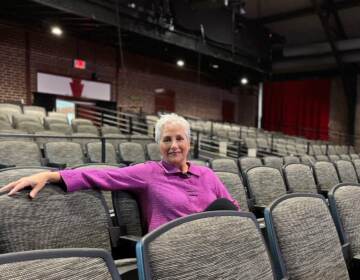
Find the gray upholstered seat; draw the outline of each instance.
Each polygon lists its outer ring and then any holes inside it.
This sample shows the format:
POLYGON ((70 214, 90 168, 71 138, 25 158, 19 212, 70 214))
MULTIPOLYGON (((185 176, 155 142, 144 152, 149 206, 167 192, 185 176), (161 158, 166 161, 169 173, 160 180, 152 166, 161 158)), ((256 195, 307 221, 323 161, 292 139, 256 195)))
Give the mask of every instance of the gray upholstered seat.
POLYGON ((330 161, 334 162, 340 159, 340 156, 333 154, 332 154, 328 156, 330 160, 330 161))
POLYGON ((284 156, 283 159, 284 164, 295 163, 300 163, 300 159, 298 157, 294 156, 284 156))
POLYGON ((257 147, 263 150, 268 151, 270 150, 270 147, 268 143, 266 138, 262 138, 260 137, 256 139, 257 145, 257 147))
POLYGON ((352 162, 348 160, 338 160, 334 162, 335 167, 336 167, 339 177, 340 181, 343 183, 358 183, 358 179, 356 171, 354 166, 352 162))
POLYGON ((30 112, 30 113, 33 112, 41 112, 43 115, 44 116, 46 115, 46 111, 44 107, 32 105, 25 105, 24 104, 23 109, 24 114, 26 114, 30 112))
POLYGON ((84 155, 80 144, 71 142, 49 142, 44 145, 44 151, 45 157, 51 165, 52 164, 71 166, 84 163, 84 155))
POLYGON ((157 161, 161 160, 161 157, 159 144, 158 144, 154 142, 153 143, 149 143, 144 147, 146 147, 146 151, 147 155, 150 160, 157 161))
POLYGON ((298 143, 295 145, 296 151, 296 152, 298 155, 302 155, 306 154, 307 150, 307 146, 303 144, 298 143))
POLYGON ((322 150, 320 145, 311 145, 312 150, 315 156, 316 155, 322 155, 324 154, 322 150))
POLYGON ((236 162, 234 159, 226 158, 221 158, 217 159, 213 159, 210 163, 211 168, 215 171, 231 172, 237 174, 239 173, 239 170, 236 162))
POLYGON ((350 156, 351 160, 358 159, 360 159, 359 155, 357 154, 350 154, 350 156))
POLYGON ((264 165, 267 166, 276 168, 280 170, 282 167, 283 163, 283 159, 279 157, 271 156, 265 156, 263 159, 264 165))
POLYGON ((45 130, 42 124, 41 124, 37 122, 23 121, 19 123, 18 123, 16 127, 18 129, 26 131, 28 133, 33 134, 37 132, 40 132, 45 130))
POLYGON ((65 133, 64 133, 53 131, 46 130, 47 131, 36 132, 34 135, 39 137, 35 137, 35 141, 39 146, 42 149, 45 143, 52 142, 65 142, 71 140, 69 139, 64 137, 64 138, 59 137, 61 136, 65 136, 65 133), (54 136, 57 138, 52 138, 52 136, 54 136))
POLYGON ((121 134, 121 132, 120 128, 119 128, 115 126, 112 126, 106 125, 101 127, 101 132, 103 136, 107 134, 121 134))
POLYGON ((358 260, 360 257, 360 203, 359 205, 360 197, 360 184, 351 184, 343 183, 339 184, 330 190, 328 194, 329 205, 342 242, 344 244, 348 242, 350 245, 351 250, 350 250, 352 258, 356 257, 358 260))
POLYGON ((166 280, 191 280, 195 279, 210 280, 216 279, 229 280, 257 280, 274 279, 271 263, 265 244, 254 216, 250 213, 233 211, 215 211, 195 214, 175 220, 156 230, 144 237, 137 247, 137 257, 139 261, 139 280, 151 279, 166 280))
POLYGON ((108 134, 103 134, 103 138, 104 136, 106 138, 106 142, 111 143, 114 147, 117 152, 118 152, 118 147, 120 143, 130 142, 129 141, 129 136, 127 135, 116 133, 118 134, 112 133, 106 133, 108 134))
POLYGON ((76 129, 77 133, 87 133, 95 135, 99 135, 99 131, 97 127, 93 125, 87 125, 79 124, 76 129))
POLYGON ((20 114, 15 114, 17 115, 13 115, 12 120, 13 124, 15 128, 18 128, 18 125, 22 122, 31 122, 41 124, 41 122, 40 118, 36 116, 20 114))
POLYGON ((256 138, 254 138, 246 137, 245 140, 245 144, 248 149, 251 148, 252 148, 256 149, 257 147, 257 143, 256 138))
POLYGON ((283 166, 283 172, 289 191, 294 192, 298 192, 317 193, 317 189, 316 184, 313 173, 310 166, 306 164, 297 163, 294 163, 283 166))
POLYGON ((61 124, 68 125, 67 119, 56 117, 45 117, 44 120, 44 126, 46 129, 50 129, 50 124, 61 124))
POLYGON ((17 141, 0 141, 0 163, 5 165, 28 166, 40 166, 42 162, 41 161, 41 153, 39 148, 36 143, 28 141, 17 141))
POLYGON ((260 166, 251 168, 246 171, 246 175, 247 185, 249 189, 251 196, 254 200, 255 205, 263 207, 268 205, 275 199, 286 193, 286 188, 285 183, 281 174, 280 170, 273 167, 263 166, 260 166))
POLYGON ((240 206, 241 210, 245 211, 249 211, 249 209, 247 197, 246 193, 245 188, 239 175, 237 174, 232 173, 228 172, 215 172, 222 182, 227 188, 228 191, 233 198, 236 199, 240 206))
POLYGON ((336 155, 337 153, 335 149, 335 146, 333 145, 328 145, 328 154, 331 155, 336 155))
POLYGON ((144 232, 142 225, 140 211, 138 203, 135 197, 131 194, 127 192, 121 191, 112 191, 113 199, 113 205, 117 222, 121 230, 121 235, 135 236, 137 239, 142 236, 143 236, 144 232))
POLYGON ((93 125, 93 122, 91 120, 82 118, 74 118, 73 120, 72 118, 71 124, 73 128, 73 131, 76 132, 77 132, 77 126, 82 125, 93 125))
POLYGON ((22 113, 21 107, 19 105, 3 103, 0 103, 0 113, 6 115, 11 123, 12 123, 12 119, 13 115, 17 115, 22 113))
POLYGON ((84 152, 86 152, 86 144, 94 142, 99 142, 100 140, 97 135, 95 135, 91 133, 77 132, 78 133, 74 133, 71 135, 75 137, 73 139, 72 137, 72 142, 80 144, 84 152))
POLYGON ((148 144, 154 142, 154 139, 151 137, 147 135, 137 134, 132 134, 134 135, 130 135, 130 141, 135 143, 139 143, 139 144, 143 145, 143 147, 148 144))
POLYGON ((330 280, 330 279, 337 280, 349 279, 346 263, 343 256, 341 244, 331 215, 328 208, 325 200, 321 195, 313 194, 291 194, 280 198, 272 203, 269 207, 265 209, 265 220, 271 248, 276 267, 279 272, 278 278, 286 276, 290 279, 307 280, 311 279, 330 280))
MULTIPOLYGON (((88 143, 86 146, 87 154, 90 161, 91 162, 97 163, 102 162, 102 143, 100 142, 91 142, 93 143, 88 143)), ((117 158, 116 154, 115 149, 112 144, 108 143, 105 143, 105 163, 116 164, 117 162, 117 158)))
POLYGON ((310 165, 314 163, 316 160, 313 156, 309 155, 302 155, 301 157, 300 155, 301 163, 302 163, 310 165))
POLYGON ((138 143, 128 142, 124 143, 120 143, 119 146, 119 150, 120 162, 129 163, 138 163, 145 162, 145 160, 146 162, 144 149, 142 145, 138 143))
POLYGON ((11 253, 0 255, 0 274, 2 280, 52 280, 56 279, 69 280, 85 280, 89 279, 120 280, 120 277, 110 254, 104 250, 96 249, 52 249, 50 250, 38 250, 23 252, 11 253))
POLYGON ((340 159, 347 160, 351 160, 351 159, 350 155, 346 154, 341 154, 339 155, 340 159))
POLYGON ((318 188, 321 191, 326 192, 328 191, 337 184, 340 183, 338 175, 335 167, 333 163, 331 162, 322 161, 318 161, 313 164, 313 168, 318 188))
POLYGON ((60 118, 66 120, 67 120, 67 114, 65 113, 60 112, 56 112, 50 111, 49 113, 48 111, 48 115, 49 117, 60 118))
POLYGON ((106 212, 104 199, 99 191, 89 190, 67 193, 60 187, 54 185, 47 185, 37 196, 33 201, 28 199, 29 190, 24 190, 12 197, 5 195, 0 195, 0 222, 1 226, 0 237, 0 252, 4 253, 43 249, 68 248, 99 248, 110 251, 109 226, 108 216, 106 212))
POLYGON ((242 172, 244 173, 247 169, 257 166, 259 166, 263 165, 261 160, 260 158, 252 157, 242 157, 238 160, 241 171, 242 172))
POLYGON ((196 165, 203 166, 207 167, 208 165, 206 161, 198 159, 191 159, 190 162, 196 165))
POLYGON ((1 119, 0 122, 0 132, 3 130, 9 130, 9 129, 11 130, 13 128, 11 124, 7 121, 1 119))
POLYGON ((72 133, 72 128, 66 123, 56 123, 53 122, 48 124, 49 130, 59 132, 61 132, 69 135, 70 134, 72 133))
POLYGON ((319 161, 329 161, 329 157, 326 155, 315 155, 316 160, 319 161))

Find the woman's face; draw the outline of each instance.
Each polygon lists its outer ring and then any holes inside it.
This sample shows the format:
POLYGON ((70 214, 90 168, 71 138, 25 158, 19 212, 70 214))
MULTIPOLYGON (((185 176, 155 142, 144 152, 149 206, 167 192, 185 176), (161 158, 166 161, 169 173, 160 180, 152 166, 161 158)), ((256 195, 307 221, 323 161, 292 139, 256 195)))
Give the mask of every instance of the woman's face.
POLYGON ((163 126, 163 128, 160 139, 160 152, 162 156, 163 160, 176 166, 180 168, 182 165, 186 164, 187 156, 189 152, 190 148, 190 144, 189 140, 186 135, 184 127, 182 125, 174 123, 168 123, 163 126))

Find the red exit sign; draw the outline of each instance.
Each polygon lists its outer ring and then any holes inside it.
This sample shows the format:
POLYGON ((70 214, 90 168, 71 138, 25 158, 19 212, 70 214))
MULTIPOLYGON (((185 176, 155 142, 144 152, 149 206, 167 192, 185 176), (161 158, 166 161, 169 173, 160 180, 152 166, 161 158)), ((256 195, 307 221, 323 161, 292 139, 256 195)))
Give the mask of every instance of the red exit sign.
POLYGON ((86 61, 84 60, 78 59, 74 59, 73 63, 73 67, 77 69, 86 69, 86 61))

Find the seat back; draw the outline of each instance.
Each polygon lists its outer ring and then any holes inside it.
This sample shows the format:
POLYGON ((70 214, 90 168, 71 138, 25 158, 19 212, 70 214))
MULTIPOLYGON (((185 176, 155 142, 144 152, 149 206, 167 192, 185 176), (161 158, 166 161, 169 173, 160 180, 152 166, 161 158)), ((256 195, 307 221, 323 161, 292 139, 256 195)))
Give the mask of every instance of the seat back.
POLYGON ((110 221, 108 217, 104 199, 100 192, 93 190, 87 190, 70 193, 66 193, 62 188, 56 185, 48 185, 38 194, 36 199, 30 201, 28 197, 30 190, 24 190, 12 197, 5 195, 0 195, 0 222, 1 226, 0 235, 0 253, 24 251, 42 249, 69 248, 99 248, 110 251, 110 242, 108 229, 110 221))
POLYGON ((315 177, 316 182, 319 190, 327 192, 328 191, 334 186, 339 183, 340 183, 338 175, 335 167, 333 163, 331 162, 322 161, 318 161, 313 164, 313 169, 315 177))
POLYGON ((66 123, 62 123, 58 122, 60 123, 50 123, 48 124, 49 130, 57 132, 61 132, 70 135, 72 132, 72 128, 66 123))
POLYGON ((342 243, 344 244, 348 242, 350 244, 351 252, 351 256, 360 255, 360 203, 359 205, 360 197, 360 184, 353 184, 343 183, 337 185, 329 191, 328 196, 329 203, 331 212, 332 212, 337 229, 342 243))
POLYGON ((208 165, 206 161, 205 160, 195 159, 191 159, 190 162, 196 165, 207 167, 208 165))
POLYGON ((45 130, 42 124, 36 122, 24 121, 25 122, 21 122, 15 127, 18 129, 23 130, 31 134, 33 134, 37 132, 40 132, 45 130))
POLYGON ((77 132, 77 127, 80 125, 93 125, 93 122, 91 120, 82 118, 74 118, 73 120, 72 118, 71 124, 73 128, 73 131, 77 132))
POLYGON ((45 280, 59 279, 68 280, 88 280, 90 274, 92 279, 121 280, 113 260, 110 254, 104 250, 94 249, 53 249, 51 250, 38 250, 23 252, 5 254, 0 256, 0 274, 2 280, 36 280, 40 279, 45 280))
POLYGON ((278 278, 288 276, 289 279, 349 279, 347 268, 343 255, 340 241, 333 221, 325 200, 321 195, 313 194, 291 194, 282 197, 273 202, 269 207, 265 209, 265 220, 272 254, 278 274, 278 278))
POLYGON ((158 144, 154 142, 152 143, 148 143, 146 146, 146 152, 149 159, 155 161, 160 161, 161 159, 160 149, 159 144, 158 144))
POLYGON ((239 170, 236 162, 234 159, 224 158, 221 158, 217 159, 213 159, 210 163, 211 168, 215 171, 231 172, 237 174, 239 173, 239 170))
POLYGON ((28 141, 15 141, 17 140, 11 141, 0 141, 0 163, 5 165, 28 166, 41 166, 41 152, 39 148, 36 143, 28 141))
POLYGON ((315 155, 316 160, 319 161, 329 161, 329 157, 326 155, 315 155))
POLYGON ((58 132, 54 131, 40 131, 42 132, 37 132, 36 131, 35 136, 41 136, 39 137, 35 137, 35 141, 39 146, 42 149, 45 143, 52 142, 57 142, 61 141, 62 142, 66 142, 70 140, 66 138, 59 138, 57 137, 60 136, 65 136, 65 133, 58 132), (56 136, 57 138, 55 138, 51 137, 51 136, 56 136), (50 136, 50 137, 48 137, 46 136, 50 136))
POLYGON ((300 163, 300 159, 298 157, 294 156, 286 156, 282 158, 284 159, 283 160, 284 164, 296 163, 300 163))
POLYGON ((341 154, 339 155, 340 159, 347 160, 351 160, 352 159, 350 155, 346 154, 341 154))
POLYGON ((124 235, 142 236, 144 232, 143 227, 141 220, 141 215, 137 201, 134 196, 127 192, 121 191, 112 191, 113 197, 113 203, 115 214, 117 220, 117 224, 118 224, 121 230, 121 234, 124 235))
POLYGON ((267 166, 276 168, 280 170, 281 170, 283 163, 283 159, 279 157, 271 156, 265 156, 263 159, 264 165, 267 166))
POLYGON ((340 159, 340 156, 333 154, 332 154, 328 156, 330 160, 330 161, 334 162, 340 159))
POLYGON ((130 141, 132 142, 141 144, 144 148, 147 144, 154 142, 154 139, 151 137, 147 135, 135 134, 131 135, 130 136, 130 141))
POLYGON ((67 119, 56 117, 45 117, 44 120, 44 126, 46 129, 50 129, 50 124, 61 124, 68 125, 67 119))
POLYGON ((343 183, 358 183, 358 177, 354 166, 352 162, 348 160, 338 160, 334 162, 334 164, 337 170, 339 177, 340 181, 343 183))
POLYGON ((146 162, 144 149, 142 145, 138 143, 128 142, 124 143, 120 143, 119 146, 119 150, 120 162, 135 163, 136 163, 146 162))
POLYGON ((314 157, 310 155, 303 155, 299 158, 301 159, 301 163, 302 163, 306 164, 311 165, 316 161, 314 157))
POLYGON ((118 148, 120 143, 130 142, 129 141, 129 136, 127 135, 122 134, 106 133, 108 134, 103 134, 103 138, 104 136, 106 138, 106 142, 111 143, 114 147, 117 152, 118 152, 118 148))
POLYGON ((247 185, 249 189, 250 195, 255 201, 255 204, 259 206, 264 206, 268 205, 275 199, 286 193, 286 188, 285 183, 281 174, 280 170, 273 167, 263 166, 259 166, 251 168, 246 171, 246 177, 247 185))
POLYGON ((44 151, 45 157, 49 162, 49 163, 61 165, 71 166, 79 164, 83 164, 85 161, 83 152, 81 147, 79 143, 67 142, 49 142, 44 145, 44 151))
MULTIPOLYGON (((100 142, 93 142, 91 143, 87 143, 86 148, 86 152, 90 162, 98 163, 102 162, 102 143, 100 142)), ((116 164, 117 162, 117 158, 116 154, 115 149, 112 144, 108 143, 105 143, 105 163, 116 164)))
POLYGON ((83 125, 81 124, 77 126, 77 132, 80 133, 87 133, 95 135, 99 136, 97 135, 99 135, 99 131, 97 127, 93 125, 83 125))
POLYGON ((287 184, 288 188, 291 192, 300 192, 313 193, 317 193, 317 188, 314 176, 310 166, 306 164, 296 163, 291 163, 293 164, 288 164, 283 167, 283 172, 286 184, 287 184))
POLYGON ((242 157, 238 159, 239 163, 239 165, 242 173, 243 171, 243 173, 248 169, 256 166, 260 166, 263 165, 261 160, 260 158, 252 157, 242 157))
POLYGON ((106 125, 101 127, 101 132, 103 136, 106 134, 121 134, 120 128, 119 128, 115 126, 112 126, 106 125))
POLYGON ((249 208, 245 188, 239 175, 234 173, 228 172, 215 172, 222 182, 226 187, 231 196, 239 202, 240 208, 244 211, 249 211, 249 208))
POLYGON ((271 263, 265 244, 254 216, 250 213, 233 211, 215 211, 211 212, 200 213, 177 219, 146 235, 137 245, 137 255, 140 280, 149 279, 181 279, 185 280, 196 279, 221 279, 225 280, 234 279, 240 280, 245 279, 274 279, 271 263))
POLYGON ((89 133, 80 132, 76 132, 71 135, 77 138, 72 138, 72 142, 80 144, 84 152, 86 152, 86 145, 87 143, 98 142, 100 141, 100 139, 95 137, 99 137, 97 135, 89 133))

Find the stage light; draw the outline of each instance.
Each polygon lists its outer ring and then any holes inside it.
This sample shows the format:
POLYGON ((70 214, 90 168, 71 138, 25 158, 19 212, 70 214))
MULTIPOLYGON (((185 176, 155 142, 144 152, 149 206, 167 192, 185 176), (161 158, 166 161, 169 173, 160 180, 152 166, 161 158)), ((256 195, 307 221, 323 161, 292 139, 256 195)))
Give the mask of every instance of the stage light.
POLYGON ((178 59, 176 63, 178 67, 183 67, 185 65, 185 61, 180 59, 179 60, 178 59))
POLYGON ((57 36, 61 36, 63 33, 62 29, 58 26, 52 26, 51 29, 51 33, 57 36))
POLYGON ((241 84, 244 85, 248 84, 248 79, 246 77, 242 77, 244 78, 241 78, 241 84))

